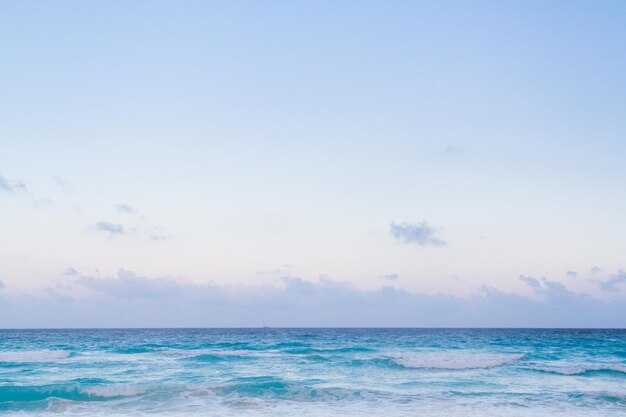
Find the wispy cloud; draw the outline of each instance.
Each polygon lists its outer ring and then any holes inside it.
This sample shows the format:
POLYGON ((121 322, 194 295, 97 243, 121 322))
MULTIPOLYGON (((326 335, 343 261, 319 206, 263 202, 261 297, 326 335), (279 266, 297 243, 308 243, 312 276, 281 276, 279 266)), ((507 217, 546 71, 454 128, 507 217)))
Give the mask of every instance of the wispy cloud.
POLYGON ((442 151, 442 153, 450 155, 454 155, 459 154, 461 153, 461 149, 458 147, 454 145, 447 145, 442 151))
POLYGON ((49 207, 53 205, 54 205, 54 201, 52 199, 48 198, 37 199, 33 198, 32 203, 34 207, 42 208, 49 207))
POLYGON ((171 238, 170 234, 165 231, 163 227, 151 223, 147 221, 144 215, 139 215, 137 210, 133 207, 124 203, 114 205, 114 207, 119 214, 131 216, 125 220, 126 227, 120 224, 113 224, 109 222, 101 222, 106 223, 103 227, 117 226, 121 227, 120 234, 130 235, 148 239, 154 241, 159 241, 171 238))
POLYGON ((8 193, 13 193, 26 192, 27 190, 26 186, 23 182, 15 180, 10 180, 0 175, 0 191, 8 193))
POLYGON ((289 275, 288 271, 293 269, 293 266, 289 264, 283 264, 280 268, 276 268, 272 269, 257 271, 256 273, 257 275, 261 275, 278 276, 289 275))
POLYGON ((54 185, 67 192, 69 192, 73 191, 73 190, 70 184, 61 177, 59 176, 54 176, 50 178, 52 179, 51 180, 54 185))
POLYGON ((442 246, 447 244, 447 242, 439 238, 437 234, 439 230, 430 226, 425 220, 419 223, 399 223, 391 222, 389 232, 398 242, 406 244, 411 244, 411 243, 423 246, 429 245, 438 246, 442 246))
POLYGON ((388 280, 394 281, 399 279, 401 277, 397 274, 393 273, 394 274, 382 275, 381 278, 388 280))
POLYGON ((572 271, 568 270, 567 272, 566 270, 566 276, 570 278, 576 278, 578 274, 576 271, 572 271))
POLYGON ((597 273, 602 272, 602 269, 601 268, 597 266, 594 266, 590 268, 590 269, 593 274, 597 273))
POLYGON ((168 234, 160 228, 154 227, 146 227, 138 229, 141 234, 151 240, 156 241, 165 240, 170 238, 170 235, 168 234))
POLYGON ((106 233, 108 237, 121 236, 134 236, 142 238, 146 238, 153 241, 157 241, 169 239, 170 235, 164 231, 161 227, 143 225, 141 221, 137 222, 133 225, 127 227, 120 223, 116 223, 108 221, 100 221, 90 226, 90 229, 95 232, 106 233))
POLYGON ((4 285, 3 281, 0 280, 0 289, 5 288, 5 283, 4 285))
POLYGON ((118 212, 124 214, 134 215, 136 212, 136 210, 132 207, 130 205, 124 204, 118 204, 114 206, 118 212))
POLYGON ((102 232, 107 233, 109 237, 117 236, 125 234, 125 230, 122 224, 114 223, 107 221, 101 221, 96 223, 91 226, 91 230, 98 232, 102 232))
POLYGON ((71 267, 69 267, 64 271, 63 275, 69 276, 78 275, 79 275, 78 271, 75 269, 71 267))

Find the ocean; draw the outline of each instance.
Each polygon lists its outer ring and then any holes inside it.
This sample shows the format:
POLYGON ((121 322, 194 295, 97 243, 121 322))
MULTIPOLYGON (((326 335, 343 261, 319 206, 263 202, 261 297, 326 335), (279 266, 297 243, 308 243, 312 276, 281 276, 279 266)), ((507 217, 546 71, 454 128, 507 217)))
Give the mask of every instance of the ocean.
POLYGON ((141 416, 145 415, 210 416, 483 416, 626 416, 626 330, 471 329, 118 329, 78 330, 0 330, 0 415, 141 416))

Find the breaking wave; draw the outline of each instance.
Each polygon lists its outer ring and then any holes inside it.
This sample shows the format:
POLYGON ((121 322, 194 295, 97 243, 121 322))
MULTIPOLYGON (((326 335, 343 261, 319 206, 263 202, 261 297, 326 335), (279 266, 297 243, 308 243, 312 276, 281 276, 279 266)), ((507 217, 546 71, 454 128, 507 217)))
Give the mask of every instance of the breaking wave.
POLYGON ((72 351, 58 350, 39 350, 35 351, 0 351, 0 363, 4 362, 11 363, 47 362, 68 358, 76 355, 72 351))
POLYGON ((522 358, 524 354, 506 354, 484 353, 478 353, 447 351, 435 352, 403 353, 390 356, 396 364, 406 368, 422 369, 461 370, 491 368, 509 364, 522 358))
POLYGON ((57 398, 75 401, 99 401, 123 397, 135 396, 146 392, 147 388, 136 385, 126 385, 122 384, 110 385, 103 385, 81 386, 81 384, 49 384, 51 385, 29 386, 18 386, 10 385, 0 386, 0 402, 8 401, 15 402, 38 401, 53 398, 57 398))
POLYGON ((562 375, 583 376, 587 376, 599 374, 612 374, 626 376, 626 365, 618 364, 599 364, 595 365, 578 366, 544 367, 535 368, 537 371, 562 375))

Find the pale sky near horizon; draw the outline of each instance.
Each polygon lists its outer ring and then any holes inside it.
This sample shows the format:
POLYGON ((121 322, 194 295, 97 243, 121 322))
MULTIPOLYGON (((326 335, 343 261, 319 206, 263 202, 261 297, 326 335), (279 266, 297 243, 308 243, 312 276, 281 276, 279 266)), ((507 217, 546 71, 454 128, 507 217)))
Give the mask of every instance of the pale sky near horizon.
POLYGON ((464 298, 488 288, 533 298, 543 296, 536 283, 520 276, 562 284, 572 292, 611 301, 626 294, 626 61, 626 3, 618 1, 439 2, 435 1, 349 2, 57 1, 5 1, 0 6, 0 295, 75 294, 67 288, 77 275, 94 291, 91 279, 109 280, 130 270, 142 277, 167 277, 222 286, 282 286, 296 277, 312 283, 337 282, 371 292, 387 285, 411 293, 442 293, 464 298))

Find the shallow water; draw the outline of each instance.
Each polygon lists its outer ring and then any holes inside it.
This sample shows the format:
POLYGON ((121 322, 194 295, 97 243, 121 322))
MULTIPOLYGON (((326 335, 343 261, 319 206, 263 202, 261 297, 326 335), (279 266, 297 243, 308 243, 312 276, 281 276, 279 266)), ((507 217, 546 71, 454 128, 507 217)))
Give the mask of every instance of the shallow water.
POLYGON ((236 416, 287 415, 319 416, 334 415, 437 416, 626 416, 626 330, 384 329, 142 329, 138 330, 0 330, 0 415, 52 414, 57 415, 175 415, 236 416))

